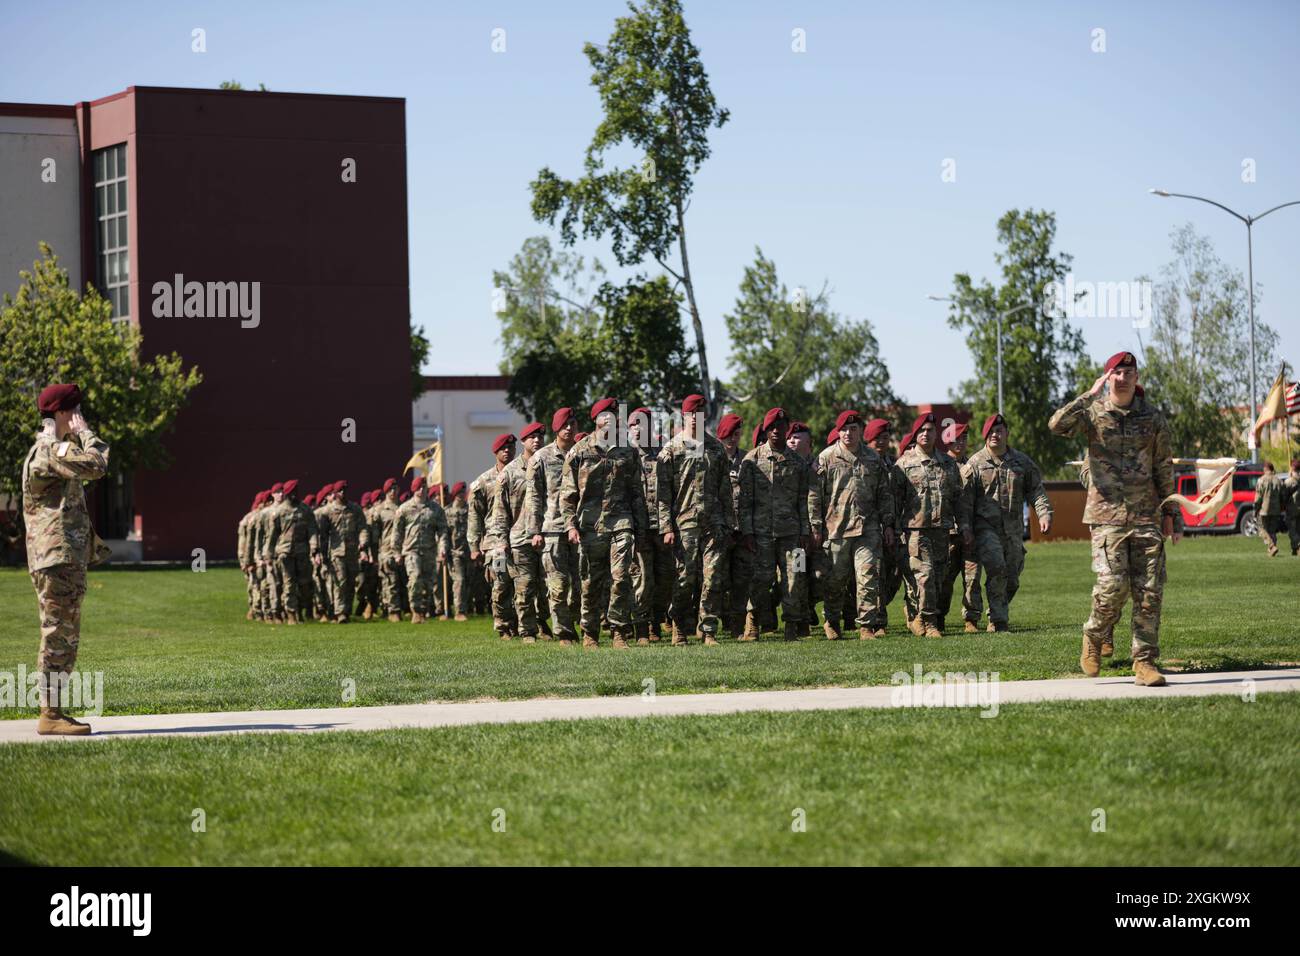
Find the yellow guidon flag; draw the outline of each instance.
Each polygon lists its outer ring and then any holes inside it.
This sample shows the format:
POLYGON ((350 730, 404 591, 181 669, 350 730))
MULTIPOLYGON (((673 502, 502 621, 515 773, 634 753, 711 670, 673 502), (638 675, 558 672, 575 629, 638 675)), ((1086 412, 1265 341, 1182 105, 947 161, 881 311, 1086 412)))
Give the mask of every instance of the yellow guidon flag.
POLYGON ((402 470, 403 474, 413 469, 424 469, 426 481, 429 486, 437 486, 442 484, 442 465, 441 446, 439 441, 435 441, 426 448, 416 452, 408 461, 402 470))
POLYGON ((1286 399, 1286 386, 1284 380, 1285 366, 1284 364, 1263 403, 1260 407, 1258 416, 1253 426, 1253 430, 1257 443, 1259 433, 1270 421, 1287 418, 1286 399))
POLYGON ((1192 459, 1174 458, 1173 463, 1179 465, 1192 465, 1196 470, 1198 495, 1193 499, 1177 494, 1169 495, 1164 501, 1177 501, 1189 514, 1201 516, 1200 525, 1210 524, 1222 507, 1232 500, 1232 480, 1238 461, 1233 458, 1205 459, 1192 459))

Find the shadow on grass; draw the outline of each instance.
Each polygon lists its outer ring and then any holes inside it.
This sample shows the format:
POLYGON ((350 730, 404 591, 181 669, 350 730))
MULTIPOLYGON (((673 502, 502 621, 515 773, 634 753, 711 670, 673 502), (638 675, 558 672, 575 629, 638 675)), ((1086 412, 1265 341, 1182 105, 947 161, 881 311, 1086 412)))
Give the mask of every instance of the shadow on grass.
POLYGON ((93 732, 89 738, 144 736, 158 734, 199 734, 268 731, 294 731, 309 732, 333 729, 342 725, 336 722, 294 724, 285 723, 245 724, 224 724, 204 726, 175 727, 102 731, 93 732))

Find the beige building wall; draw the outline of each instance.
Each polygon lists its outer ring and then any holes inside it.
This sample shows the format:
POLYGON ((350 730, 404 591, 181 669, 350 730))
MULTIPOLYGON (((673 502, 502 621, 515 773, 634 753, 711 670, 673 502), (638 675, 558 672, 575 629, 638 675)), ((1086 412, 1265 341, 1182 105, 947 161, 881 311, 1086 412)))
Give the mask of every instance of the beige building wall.
POLYGON ((38 241, 49 243, 68 273, 71 286, 81 291, 80 165, 79 146, 75 117, 11 115, 0 104, 0 292, 15 293, 20 283, 19 270, 30 270, 39 256, 38 241))
POLYGON ((450 485, 462 480, 468 484, 492 464, 491 442, 500 433, 509 432, 517 435, 527 421, 507 405, 506 396, 509 380, 507 376, 425 376, 426 391, 413 404, 413 451, 425 448, 434 440, 437 427, 442 430, 444 481, 450 485))

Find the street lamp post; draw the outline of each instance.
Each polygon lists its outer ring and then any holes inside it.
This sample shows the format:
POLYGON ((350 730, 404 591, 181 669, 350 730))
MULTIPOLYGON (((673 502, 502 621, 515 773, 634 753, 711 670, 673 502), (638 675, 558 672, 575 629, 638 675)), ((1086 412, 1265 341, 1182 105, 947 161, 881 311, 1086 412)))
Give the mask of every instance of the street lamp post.
MULTIPOLYGON (((1193 195, 1176 193, 1152 187, 1149 192, 1154 195, 1165 198, 1171 197, 1192 199, 1213 205, 1235 217, 1246 225, 1248 245, 1248 281, 1250 368, 1250 425, 1252 436, 1257 414, 1257 396, 1255 342, 1255 315, 1253 293, 1253 248, 1252 227, 1255 222, 1274 211, 1289 206, 1300 205, 1300 200, 1283 203, 1255 216, 1245 216, 1216 201, 1193 195)), ((1252 461, 1257 464, 1260 460, 1260 452, 1256 441, 1252 452, 1252 461)))
MULTIPOLYGON (((996 345, 997 349, 997 409, 999 414, 1003 414, 1003 363, 1002 344, 1003 334, 1002 329, 1004 319, 1028 308, 1032 308, 1036 305, 1031 302, 1025 302, 1008 310, 998 313, 996 317, 997 325, 996 345)), ((931 294, 926 297, 934 301, 942 301, 951 302, 955 301, 951 296, 939 296, 931 294)))

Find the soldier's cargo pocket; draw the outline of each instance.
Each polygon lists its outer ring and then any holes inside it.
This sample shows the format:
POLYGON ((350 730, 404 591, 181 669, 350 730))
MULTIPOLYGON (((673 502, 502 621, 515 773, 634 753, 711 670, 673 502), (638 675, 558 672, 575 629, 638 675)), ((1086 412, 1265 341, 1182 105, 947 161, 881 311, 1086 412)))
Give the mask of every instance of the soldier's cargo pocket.
POLYGON ((1094 535, 1092 542, 1092 569, 1094 573, 1102 574, 1111 573, 1110 557, 1107 552, 1107 538, 1102 535, 1094 535))

